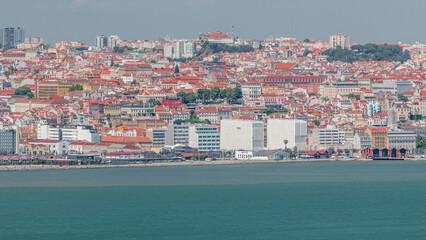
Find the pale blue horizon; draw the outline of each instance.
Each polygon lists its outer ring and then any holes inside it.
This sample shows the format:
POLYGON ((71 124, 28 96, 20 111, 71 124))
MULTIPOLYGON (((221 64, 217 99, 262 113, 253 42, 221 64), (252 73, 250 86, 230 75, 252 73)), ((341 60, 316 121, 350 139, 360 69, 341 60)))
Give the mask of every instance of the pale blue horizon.
POLYGON ((399 1, 395 0, 360 0, 356 1, 322 0, 306 0, 292 1, 266 0, 262 1, 248 0, 127 0, 120 1, 108 0, 42 0, 38 1, 28 0, 2 0, 3 12, 0 16, 0 27, 19 26, 25 29, 27 37, 43 37, 49 44, 61 41, 81 41, 89 45, 95 45, 95 36, 116 34, 125 40, 154 40, 168 35, 177 38, 196 38, 198 33, 218 31, 231 33, 231 25, 235 25, 235 35, 241 38, 262 40, 271 35, 275 37, 292 37, 302 40, 306 38, 317 40, 328 40, 329 35, 340 32, 350 35, 352 43, 403 43, 426 42, 426 31, 424 31, 426 1, 418 0, 399 1))

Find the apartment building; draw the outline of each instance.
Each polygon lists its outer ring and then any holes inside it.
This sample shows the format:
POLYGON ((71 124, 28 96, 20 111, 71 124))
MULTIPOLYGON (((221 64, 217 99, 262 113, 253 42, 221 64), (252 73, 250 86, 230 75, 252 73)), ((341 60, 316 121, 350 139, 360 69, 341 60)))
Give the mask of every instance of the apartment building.
POLYGON ((342 33, 337 33, 337 34, 329 36, 329 40, 330 48, 337 48, 339 45, 341 48, 348 49, 350 48, 350 38, 349 36, 342 33))
POLYGON ((366 133, 371 136, 372 142, 372 148, 388 148, 388 132, 386 128, 382 127, 377 127, 379 128, 367 128, 365 132, 366 133))

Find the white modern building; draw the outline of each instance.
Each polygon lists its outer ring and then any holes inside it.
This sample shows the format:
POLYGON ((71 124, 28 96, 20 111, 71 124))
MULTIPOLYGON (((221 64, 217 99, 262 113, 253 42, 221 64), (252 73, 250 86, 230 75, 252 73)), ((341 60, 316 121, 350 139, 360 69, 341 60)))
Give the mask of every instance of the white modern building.
POLYGON ((107 46, 113 48, 121 41, 119 37, 120 36, 114 35, 112 35, 108 37, 107 40, 107 46))
POLYGON ((306 150, 307 126, 307 122, 302 120, 284 119, 269 119, 267 123, 267 148, 271 150, 278 149, 285 149, 284 139, 288 141, 287 148, 292 148, 297 147, 298 150, 306 150))
POLYGON ((167 130, 165 133, 165 145, 170 146, 176 145, 179 144, 186 146, 188 145, 189 141, 189 130, 190 124, 184 123, 180 124, 171 124, 167 126, 167 130))
POLYGON ((220 139, 220 145, 221 150, 250 150, 254 151, 259 150, 263 150, 264 142, 264 126, 263 122, 258 121, 231 119, 225 119, 221 120, 220 139))
MULTIPOLYGON (((178 59, 181 58, 189 58, 194 56, 196 50, 196 46, 195 43, 187 41, 181 40, 177 42, 176 42, 173 49, 173 57, 178 59)), ((169 52, 166 53, 169 55, 169 52)))
POLYGON ((107 48, 108 38, 106 36, 102 35, 100 36, 96 36, 96 46, 97 50, 101 50, 105 48, 106 46, 107 48))
POLYGON ((335 125, 330 124, 325 127, 321 128, 317 128, 313 129, 312 134, 310 141, 310 147, 312 150, 325 149, 330 148, 328 147, 333 147, 336 149, 352 148, 348 146, 343 145, 345 144, 345 132, 338 128, 337 129, 335 125))
POLYGON ((88 126, 82 126, 62 127, 64 128, 58 127, 53 127, 49 125, 39 124, 37 130, 37 139, 55 140, 76 141, 99 142, 101 141, 101 135, 95 130, 88 126))
POLYGON ((165 44, 163 50, 164 48, 164 56, 168 58, 173 58, 174 52, 174 48, 172 44, 165 44))
POLYGON ((217 126, 204 124, 196 124, 189 127, 189 146, 193 148, 198 148, 198 151, 202 152, 213 151, 220 151, 220 133, 217 126))
POLYGON ((235 151, 235 158, 239 160, 249 160, 253 158, 253 151, 248 151, 243 150, 239 151, 235 151))

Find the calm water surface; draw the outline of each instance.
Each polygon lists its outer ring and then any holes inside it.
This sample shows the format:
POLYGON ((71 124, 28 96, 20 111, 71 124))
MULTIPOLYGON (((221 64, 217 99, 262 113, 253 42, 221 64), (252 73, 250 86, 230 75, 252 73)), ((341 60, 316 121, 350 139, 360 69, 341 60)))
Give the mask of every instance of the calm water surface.
POLYGON ((196 166, 183 166, 135 168, 0 172, 0 239, 236 239, 426 239, 426 162, 331 162, 325 163, 267 164, 196 166))

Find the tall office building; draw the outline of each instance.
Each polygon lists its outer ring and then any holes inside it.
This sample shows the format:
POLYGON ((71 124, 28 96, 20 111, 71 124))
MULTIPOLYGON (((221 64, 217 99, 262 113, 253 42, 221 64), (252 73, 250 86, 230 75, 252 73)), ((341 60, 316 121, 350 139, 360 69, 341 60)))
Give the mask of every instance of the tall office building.
POLYGON ((292 148, 297 147, 298 150, 306 150, 307 124, 304 120, 280 119, 269 119, 267 123, 267 148, 271 150, 280 149, 284 149, 287 145, 287 148, 292 148), (284 143, 286 139, 288 141, 286 146, 284 143))
POLYGON ((189 147, 197 148, 199 152, 215 151, 220 151, 220 134, 218 126, 203 124, 194 124, 189 127, 189 147))
POLYGON ((338 46, 342 47, 340 48, 349 49, 350 47, 350 40, 349 36, 341 33, 336 33, 338 34, 332 35, 329 38, 329 39, 330 48, 335 48, 338 46))
POLYGON ((2 48, 13 48, 17 46, 17 44, 26 42, 25 41, 25 30, 19 27, 16 28, 12 27, 9 27, 1 29, 0 34, 0 44, 2 48))
POLYGON ((108 38, 106 36, 102 35, 101 36, 97 36, 96 39, 96 46, 98 50, 105 49, 103 48, 107 47, 108 43, 108 38))
POLYGON ((185 124, 171 124, 167 126, 167 130, 165 134, 165 145, 171 146, 175 145, 180 144, 184 146, 188 146, 189 140, 189 130, 190 124, 183 123, 185 124))
POLYGON ((18 153, 19 147, 19 131, 15 129, 0 129, 0 152, 2 152, 8 154, 14 154, 18 153))

